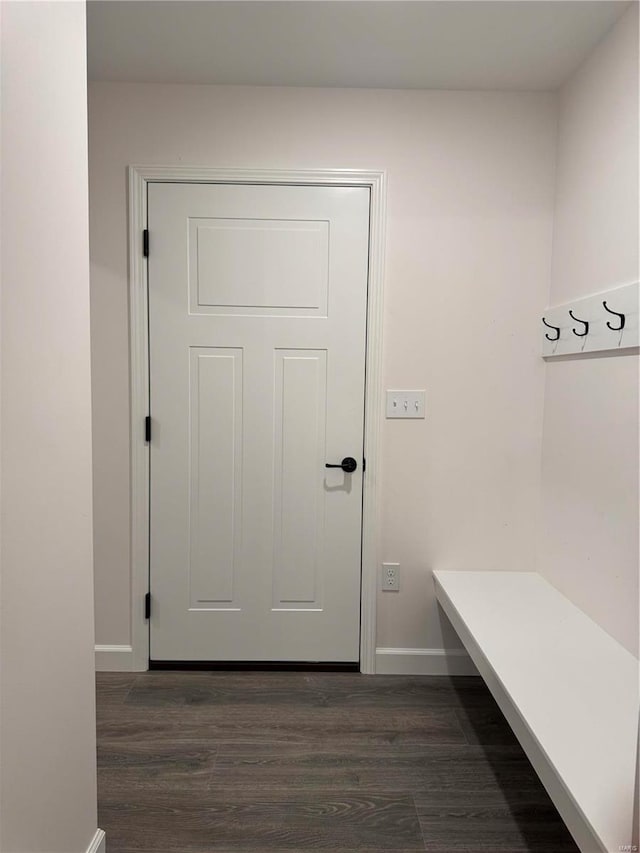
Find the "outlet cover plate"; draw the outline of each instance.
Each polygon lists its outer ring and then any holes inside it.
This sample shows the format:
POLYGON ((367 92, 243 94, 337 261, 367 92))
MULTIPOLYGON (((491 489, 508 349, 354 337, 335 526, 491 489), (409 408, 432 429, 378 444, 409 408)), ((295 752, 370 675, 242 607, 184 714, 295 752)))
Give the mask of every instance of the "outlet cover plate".
POLYGON ((381 584, 382 591, 399 591, 399 575, 400 563, 382 563, 381 584))

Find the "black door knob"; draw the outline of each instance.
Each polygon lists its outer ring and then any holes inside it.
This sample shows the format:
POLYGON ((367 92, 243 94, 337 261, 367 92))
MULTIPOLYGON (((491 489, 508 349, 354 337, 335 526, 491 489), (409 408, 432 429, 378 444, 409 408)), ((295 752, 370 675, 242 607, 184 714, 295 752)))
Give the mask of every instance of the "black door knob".
POLYGON ((337 464, 332 464, 328 463, 324 466, 327 468, 341 468, 344 472, 349 473, 354 472, 357 468, 357 464, 356 460, 352 457, 344 457, 341 463, 337 464))

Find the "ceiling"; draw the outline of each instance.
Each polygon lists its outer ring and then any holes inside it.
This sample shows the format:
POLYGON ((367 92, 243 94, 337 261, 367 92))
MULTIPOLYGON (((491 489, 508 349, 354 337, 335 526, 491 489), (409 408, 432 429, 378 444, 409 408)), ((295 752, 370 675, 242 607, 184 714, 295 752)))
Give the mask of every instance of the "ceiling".
POLYGON ((242 0, 181 0, 177 2, 150 0, 90 0, 88 7, 88 63, 90 80, 190 83, 385 88, 551 90, 561 86, 629 4, 625 2, 586 0, 478 0, 429 2, 396 0, 286 0, 281 2, 242 0))

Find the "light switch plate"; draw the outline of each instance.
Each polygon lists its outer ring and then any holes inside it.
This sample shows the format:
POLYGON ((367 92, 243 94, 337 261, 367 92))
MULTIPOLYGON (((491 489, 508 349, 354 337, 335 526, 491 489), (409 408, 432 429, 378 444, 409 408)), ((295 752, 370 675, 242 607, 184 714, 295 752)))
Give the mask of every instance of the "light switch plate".
POLYGON ((426 394, 424 390, 387 390, 386 395, 386 418, 400 418, 421 419, 425 419, 425 398, 426 394))

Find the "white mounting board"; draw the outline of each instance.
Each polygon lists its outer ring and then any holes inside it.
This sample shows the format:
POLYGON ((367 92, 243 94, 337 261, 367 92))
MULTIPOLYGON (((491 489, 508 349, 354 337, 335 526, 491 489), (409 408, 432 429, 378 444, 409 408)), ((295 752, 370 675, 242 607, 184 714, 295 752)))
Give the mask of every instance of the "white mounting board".
POLYGON ((564 304, 548 308, 544 314, 546 321, 552 325, 560 327, 560 337, 558 341, 549 341, 545 335, 554 336, 555 332, 540 323, 543 357, 549 357, 608 351, 617 351, 639 347, 639 303, 640 283, 636 282, 618 287, 564 304), (623 331, 613 331, 607 327, 607 321, 616 327, 619 323, 619 318, 607 312, 603 306, 605 300, 610 309, 626 314, 625 325, 623 331), (584 327, 568 314, 571 309, 575 316, 589 322, 589 333, 583 337, 576 336, 572 330, 583 331, 584 327))

